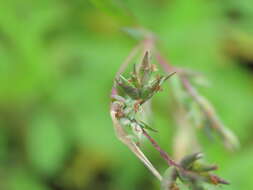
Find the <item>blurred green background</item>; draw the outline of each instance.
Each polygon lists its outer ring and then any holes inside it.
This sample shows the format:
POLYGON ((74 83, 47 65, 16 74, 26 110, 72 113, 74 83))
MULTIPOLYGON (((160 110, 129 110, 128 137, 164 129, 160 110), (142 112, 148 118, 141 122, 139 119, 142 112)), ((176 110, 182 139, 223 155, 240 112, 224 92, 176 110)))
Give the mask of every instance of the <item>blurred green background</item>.
MULTIPOLYGON (((163 0, 39 0, 2 0, 0 4, 0 190, 122 190, 159 189, 159 183, 132 153, 116 139, 109 114, 109 96, 114 76, 120 65, 137 41, 122 32, 122 28, 140 25, 152 31, 157 35, 163 52, 173 65, 189 68, 204 73, 210 81, 212 87, 199 90, 214 104, 221 118, 239 137, 242 149, 233 153, 224 150, 220 142, 205 138, 200 130, 200 140, 209 162, 217 163, 220 168, 217 173, 231 182, 230 186, 218 187, 218 189, 236 190, 253 189, 253 22, 253 5, 251 0, 173 0, 169 1, 163 0)), ((160 132, 154 136, 165 150, 172 153, 172 138, 176 127, 171 116, 173 109, 169 104, 168 89, 154 98, 155 126, 160 132)), ((165 164, 154 150, 149 147, 145 150, 162 172, 165 168, 165 164)))

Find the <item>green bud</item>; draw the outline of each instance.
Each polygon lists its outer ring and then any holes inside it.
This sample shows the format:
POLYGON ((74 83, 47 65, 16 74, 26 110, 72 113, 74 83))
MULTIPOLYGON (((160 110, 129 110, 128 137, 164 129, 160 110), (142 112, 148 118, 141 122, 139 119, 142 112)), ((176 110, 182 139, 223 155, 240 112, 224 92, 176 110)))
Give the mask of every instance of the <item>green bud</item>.
POLYGON ((140 88, 140 83, 137 72, 136 68, 136 64, 134 64, 133 69, 133 73, 132 71, 131 78, 130 79, 132 84, 137 88, 140 88))
POLYGON ((143 87, 142 91, 141 92, 141 97, 143 100, 147 100, 151 98, 160 88, 160 81, 162 77, 158 77, 158 78, 154 80, 147 85, 143 87))
POLYGON ((117 81, 116 82, 120 88, 121 88, 123 92, 129 96, 134 99, 139 99, 139 90, 137 88, 136 89, 132 83, 131 83, 126 79, 122 76, 120 74, 120 78, 115 80, 117 81))
POLYGON ((141 93, 141 99, 145 101, 151 98, 154 94, 160 90, 162 85, 168 78, 174 74, 175 73, 172 73, 167 76, 160 76, 158 75, 156 79, 150 82, 142 88, 141 93))
POLYGON ((152 72, 152 68, 150 63, 149 58, 148 52, 146 52, 143 59, 139 69, 139 76, 141 85, 144 86, 150 79, 152 72))
POLYGON ((200 159, 204 156, 203 155, 202 153, 196 153, 189 155, 183 158, 180 163, 181 166, 186 169, 190 168, 196 160, 200 159))

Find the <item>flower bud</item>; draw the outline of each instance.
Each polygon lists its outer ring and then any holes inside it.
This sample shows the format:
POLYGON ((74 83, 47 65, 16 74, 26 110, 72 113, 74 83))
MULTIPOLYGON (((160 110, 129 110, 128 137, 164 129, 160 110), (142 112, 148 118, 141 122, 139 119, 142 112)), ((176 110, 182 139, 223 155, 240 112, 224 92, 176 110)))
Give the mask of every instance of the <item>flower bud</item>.
POLYGON ((139 99, 139 91, 136 87, 135 89, 135 86, 122 76, 120 74, 120 78, 115 80, 117 81, 116 82, 118 85, 123 91, 123 92, 129 96, 134 99, 139 99))
POLYGON ((198 152, 200 153, 195 153, 184 157, 181 161, 180 164, 183 168, 187 169, 191 167, 195 161, 201 159, 203 157, 203 153, 198 152))

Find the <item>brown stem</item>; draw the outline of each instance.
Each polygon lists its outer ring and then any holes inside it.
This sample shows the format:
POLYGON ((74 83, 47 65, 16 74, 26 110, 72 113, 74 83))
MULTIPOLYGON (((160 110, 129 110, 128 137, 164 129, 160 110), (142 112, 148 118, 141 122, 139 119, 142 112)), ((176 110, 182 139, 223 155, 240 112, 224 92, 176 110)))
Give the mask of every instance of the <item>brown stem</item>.
POLYGON ((143 129, 142 130, 143 134, 151 143, 154 147, 160 154, 164 160, 166 160, 169 166, 174 166, 178 168, 181 168, 181 166, 172 159, 170 157, 165 151, 163 151, 156 141, 143 129))
MULTIPOLYGON (((157 151, 161 153, 160 154, 164 160, 166 160, 168 165, 176 167, 179 171, 185 175, 190 176, 191 176, 192 179, 197 180, 199 177, 199 175, 194 172, 188 170, 184 168, 179 164, 172 159, 165 151, 163 151, 156 141, 143 129, 142 130, 143 134, 152 144, 157 151)), ((218 178, 220 183, 222 182, 224 185, 226 181, 220 178, 218 178)))

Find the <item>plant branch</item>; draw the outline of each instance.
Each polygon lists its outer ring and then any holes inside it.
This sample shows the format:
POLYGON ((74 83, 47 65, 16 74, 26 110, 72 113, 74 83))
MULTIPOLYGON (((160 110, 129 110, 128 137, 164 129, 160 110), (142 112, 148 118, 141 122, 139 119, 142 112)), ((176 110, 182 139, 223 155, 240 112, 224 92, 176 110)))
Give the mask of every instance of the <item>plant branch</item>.
POLYGON ((166 160, 169 166, 174 166, 178 168, 180 168, 182 167, 171 158, 170 157, 165 151, 163 151, 156 141, 143 129, 142 130, 143 134, 151 143, 154 147, 160 154, 164 160, 166 160))
POLYGON ((210 121, 211 125, 211 126, 222 138, 226 147, 232 150, 236 148, 238 148, 239 144, 238 140, 234 134, 224 126, 222 122, 220 120, 211 104, 202 96, 198 93, 198 91, 194 88, 190 82, 188 77, 184 70, 180 69, 177 68, 173 66, 164 58, 157 51, 156 58, 158 62, 164 70, 164 71, 169 73, 172 71, 176 71, 182 83, 182 84, 186 91, 193 99, 199 106, 208 120, 210 121))
MULTIPOLYGON (((125 131, 123 127, 121 125, 117 117, 116 116, 118 111, 116 106, 111 102, 110 110, 110 114, 113 122, 113 124, 117 138, 127 146, 140 160, 151 172, 157 179, 161 181, 162 180, 162 176, 161 175, 156 169, 145 155, 140 149, 137 145, 130 137, 125 131)), ((136 46, 133 48, 128 56, 120 67, 117 73, 116 74, 115 78, 118 78, 121 73, 123 73, 129 64, 130 62, 137 53, 141 45, 141 42, 140 44, 136 46)), ((117 90, 113 84, 113 86, 111 92, 111 96, 112 98, 118 94, 117 90)))

